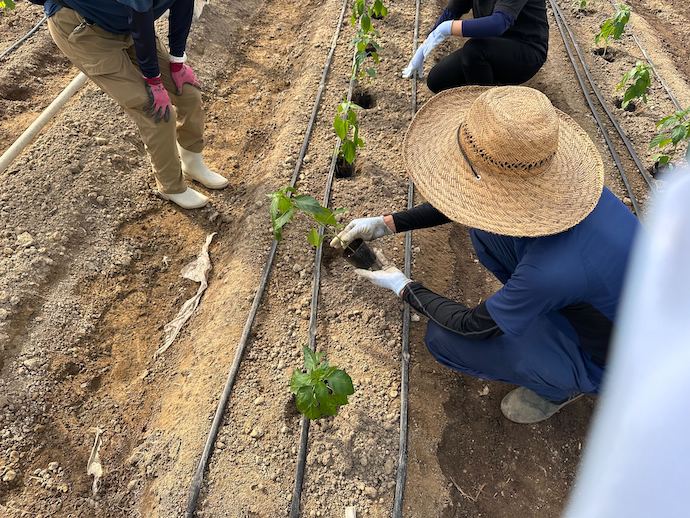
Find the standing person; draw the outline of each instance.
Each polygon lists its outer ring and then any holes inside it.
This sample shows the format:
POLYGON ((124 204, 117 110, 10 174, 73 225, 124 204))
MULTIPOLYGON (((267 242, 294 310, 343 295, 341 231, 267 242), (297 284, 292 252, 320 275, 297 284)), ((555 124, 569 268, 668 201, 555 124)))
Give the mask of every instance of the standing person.
POLYGON ((187 65, 185 49, 192 21, 195 0, 47 0, 44 4, 51 36, 62 52, 97 85, 123 107, 136 123, 151 160, 159 195, 186 209, 199 208, 207 204, 208 198, 185 184, 184 176, 211 189, 227 187, 228 181, 205 166, 201 153, 204 146, 204 114, 199 83, 191 67, 187 65), (169 9, 169 53, 155 34, 154 21, 169 9))
POLYGON ((480 305, 470 308, 435 293, 390 265, 379 271, 357 270, 357 274, 392 291, 429 319, 425 341, 430 352, 441 364, 469 375, 521 385, 504 397, 500 408, 508 419, 520 423, 535 423, 548 418, 581 394, 598 392, 605 369, 608 348, 629 255, 638 222, 621 201, 603 186, 604 167, 599 153, 587 134, 570 117, 554 108, 546 96, 531 88, 514 86, 493 88, 467 87, 449 90, 435 96, 419 111, 408 129, 402 149, 408 172, 428 204, 390 215, 352 220, 330 245, 345 246, 355 239, 371 240, 393 233, 434 226, 454 221, 470 227, 470 236, 479 260, 504 286, 480 305))
POLYGON ((436 46, 451 36, 470 38, 463 47, 447 56, 432 68, 427 81, 428 88, 435 93, 451 88, 468 85, 517 85, 528 81, 541 69, 547 58, 549 30, 545 0, 450 0, 431 33, 417 50, 409 64, 403 72, 403 77, 410 78, 415 74, 422 78, 424 61, 436 46), (472 9, 474 19, 464 20, 458 19, 472 9))

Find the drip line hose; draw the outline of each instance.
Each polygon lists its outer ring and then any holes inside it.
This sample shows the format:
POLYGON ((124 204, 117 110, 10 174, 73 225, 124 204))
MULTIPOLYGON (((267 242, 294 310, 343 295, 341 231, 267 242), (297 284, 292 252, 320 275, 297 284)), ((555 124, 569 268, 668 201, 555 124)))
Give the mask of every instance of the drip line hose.
POLYGON ((587 87, 580 71, 577 66, 576 61, 570 44, 567 40, 566 32, 562 24, 563 21, 555 4, 555 0, 548 0, 551 4, 553 12, 558 28, 563 40, 565 48, 570 60, 586 101, 601 132, 605 140, 615 164, 619 171, 627 192, 631 200, 634 212, 639 216, 641 213, 639 205, 619 156, 599 114, 594 105, 587 87))
MULTIPOLYGON (((295 474, 293 492, 289 518, 299 518, 301 514, 301 500, 308 448, 308 442, 310 426, 310 420, 302 415, 300 421, 300 437, 295 474)), ((316 250, 314 262, 314 269, 308 334, 309 338, 308 345, 312 351, 316 351, 316 340, 318 309, 318 303, 320 292, 320 284, 324 237, 325 227, 319 226, 319 239, 320 243, 316 250)), ((336 166, 341 139, 337 137, 328 173, 322 203, 324 207, 329 207, 336 166)), ((356 79, 353 75, 349 82, 347 97, 347 103, 351 101, 356 79)), ((356 48, 353 57, 353 64, 356 56, 356 48)))
MULTIPOLYGON (((202 455, 191 482, 185 516, 189 518, 193 518, 203 482, 204 476, 235 381, 252 328, 270 276, 277 250, 278 242, 273 240, 249 314, 245 324, 225 386, 217 406, 213 421, 204 448, 202 455)), ((291 187, 295 186, 307 151, 317 115, 320 107, 327 79, 336 49, 337 42, 346 12, 348 0, 343 0, 340 16, 333 35, 329 52, 324 65, 320 82, 317 91, 311 115, 297 161, 290 182, 291 187)))
MULTIPOLYGON (((664 80, 656 68, 654 63, 648 53, 632 30, 630 28, 630 33, 634 41, 640 50, 655 75, 664 89, 677 110, 681 110, 683 109, 679 102, 668 85, 664 80)), ((613 7, 616 8, 616 2, 613 0, 609 1, 613 7)))
POLYGON ((27 40, 47 21, 48 17, 47 15, 44 15, 42 19, 31 29, 22 37, 14 43, 8 48, 0 54, 0 60, 4 59, 8 55, 21 45, 27 40))
MULTIPOLYGON (((408 460, 408 426, 409 392, 410 334, 411 320, 411 310, 409 304, 404 304, 402 316, 401 374, 401 381, 399 439, 399 450, 394 501, 393 518, 402 518, 403 512, 404 493, 407 474, 408 460)), ((407 277, 411 277, 412 257, 412 234, 409 230, 405 235, 404 272, 407 277)), ((413 51, 417 50, 419 34, 420 0, 415 1, 415 22, 413 34, 413 51)), ((417 113, 417 77, 415 73, 412 80, 411 105, 412 116, 417 113)), ((411 177, 408 181, 407 210, 413 209, 415 188, 411 177)))
POLYGON ((555 16, 560 17, 562 24, 569 36, 580 61, 582 67, 594 93, 599 101, 604 111, 622 140, 638 170, 650 189, 653 190, 656 188, 655 179, 651 176, 642 163, 630 140, 611 111, 601 91, 592 76, 576 38, 572 31, 559 7, 557 0, 550 0, 553 7, 555 16))

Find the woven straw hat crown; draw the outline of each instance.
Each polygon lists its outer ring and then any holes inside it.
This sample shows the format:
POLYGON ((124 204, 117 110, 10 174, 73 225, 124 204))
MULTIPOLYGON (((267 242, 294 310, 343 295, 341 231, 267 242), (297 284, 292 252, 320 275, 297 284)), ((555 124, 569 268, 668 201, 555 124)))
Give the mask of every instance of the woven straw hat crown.
POLYGON ((583 129, 566 114, 556 109, 544 94, 534 89, 521 86, 489 87, 470 86, 446 90, 431 98, 415 116, 405 136, 403 154, 407 170, 421 194, 433 205, 450 219, 471 227, 502 235, 527 237, 552 235, 566 230, 583 220, 596 206, 603 188, 604 165, 596 147, 583 129))
POLYGON ((557 150, 559 137, 559 119, 554 108, 548 98, 542 93, 534 89, 524 88, 518 90, 497 88, 486 91, 471 105, 465 122, 460 129, 459 140, 467 158, 476 169, 493 174, 512 174, 522 176, 533 176, 542 173, 550 167, 557 150))

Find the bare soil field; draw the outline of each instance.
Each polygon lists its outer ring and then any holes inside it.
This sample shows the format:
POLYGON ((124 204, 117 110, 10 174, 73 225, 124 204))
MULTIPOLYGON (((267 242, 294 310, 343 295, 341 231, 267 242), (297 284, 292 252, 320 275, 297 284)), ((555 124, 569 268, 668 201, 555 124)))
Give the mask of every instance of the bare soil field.
MULTIPOLYGON (((267 194, 287 184, 292 174, 341 7, 340 0, 303 0, 289 5, 276 0, 212 1, 193 27, 187 53, 203 84, 207 121, 207 162, 231 180, 227 190, 207 192, 213 203, 202 211, 182 211, 154 196, 150 165, 134 125, 108 97, 89 83, 0 178, 0 475, 0 515, 10 517, 182 517, 189 487, 271 244, 267 194), (200 307, 169 350, 154 360, 164 327, 197 286, 179 276, 182 268, 196 257, 208 233, 217 232, 209 253, 214 266, 200 307), (103 430, 100 457, 105 471, 99 492, 94 496, 86 466, 97 429, 103 430)), ((512 387, 455 374, 436 364, 424 346, 424 318, 412 323, 410 389, 409 468, 403 512, 409 518, 559 516, 572 485, 596 398, 583 398, 545 423, 521 427, 502 418, 499 401, 512 387)), ((400 405, 401 303, 357 277, 337 255, 325 254, 316 346, 353 377, 357 391, 338 416, 312 424, 302 502, 302 516, 342 517, 346 506, 356 506, 359 516, 391 516, 397 466, 400 405)), ((197 517, 285 517, 291 501, 300 421, 289 394, 289 374, 302 363, 301 349, 307 338, 314 251, 305 241, 306 223, 297 221, 286 230, 207 473, 197 512, 197 517)), ((359 115, 366 144, 358 159, 358 171, 352 178, 335 180, 331 206, 348 208, 346 219, 403 209, 408 188, 400 148, 411 116, 411 83, 399 77, 412 52, 415 3, 389 0, 390 16, 377 23, 383 50, 377 78, 361 82, 376 104, 359 115)), ((76 74, 43 29, 0 64, 0 150, 4 150, 76 74)), ((414 233, 413 277, 440 292, 472 305, 491 294, 498 284, 476 261, 464 227, 449 225, 414 233)), ((682 2, 661 0, 651 3, 632 1, 636 14, 631 25, 681 102, 690 103, 686 45, 668 26, 687 26, 690 11, 682 2)), ((335 141, 331 125, 336 106, 348 89, 353 29, 345 22, 298 185, 301 191, 321 199, 335 141)), ((530 83, 578 121, 596 141, 607 165, 607 185, 623 199, 624 188, 582 95, 554 22, 547 65, 530 83)), ((595 28, 613 11, 608 2, 598 2, 588 14, 577 14, 564 1, 561 6, 575 31, 597 82, 613 104, 619 77, 641 57, 629 36, 613 45, 616 59, 610 63, 593 54, 595 28)), ((615 111, 646 166, 652 166, 647 144, 654 134, 654 123, 674 108, 656 83, 647 104, 632 112, 615 111)), ((42 16, 39 9, 22 1, 8 17, 0 18, 0 51, 26 31, 42 16)), ((425 35, 443 6, 436 2, 421 2, 420 35, 425 35)), ((394 235, 379 242, 389 258, 403 265, 403 237, 394 235)), ((625 161, 636 193, 644 203, 648 190, 630 160, 625 161)), ((418 91, 420 105, 432 95, 422 81, 418 91)), ((436 51, 435 58, 462 42, 453 42, 436 51)))

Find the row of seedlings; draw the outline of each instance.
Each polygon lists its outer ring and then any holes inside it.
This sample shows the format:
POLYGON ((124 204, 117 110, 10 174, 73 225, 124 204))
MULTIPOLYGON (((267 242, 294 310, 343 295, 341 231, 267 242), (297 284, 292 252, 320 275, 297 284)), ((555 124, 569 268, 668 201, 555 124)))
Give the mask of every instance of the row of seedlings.
MULTIPOLYGON (((672 159, 676 157, 678 150, 690 142, 690 107, 683 109, 679 109, 663 118, 656 124, 658 133, 650 142, 649 147, 658 151, 653 158, 652 170, 655 174, 663 170, 672 168, 672 159)), ((623 96, 616 101, 617 107, 629 111, 635 111, 637 102, 647 103, 648 95, 652 85, 654 71, 651 63, 638 60, 633 67, 624 74, 616 87, 617 91, 623 91, 623 96)), ((615 10, 612 16, 602 22, 599 33, 594 37, 597 45, 603 42, 603 46, 595 50, 605 57, 611 40, 620 40, 625 33, 631 16, 631 9, 628 5, 621 3, 615 5, 615 10)), ((579 0, 578 10, 588 9, 587 0, 579 0)), ((690 161, 690 148, 687 148, 684 157, 685 162, 690 161)))

